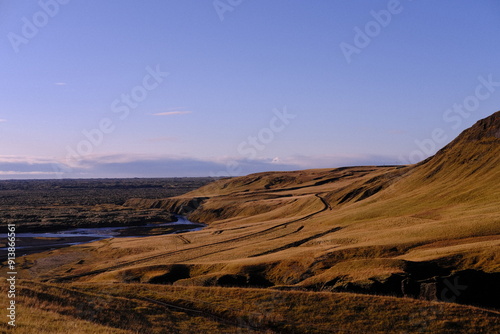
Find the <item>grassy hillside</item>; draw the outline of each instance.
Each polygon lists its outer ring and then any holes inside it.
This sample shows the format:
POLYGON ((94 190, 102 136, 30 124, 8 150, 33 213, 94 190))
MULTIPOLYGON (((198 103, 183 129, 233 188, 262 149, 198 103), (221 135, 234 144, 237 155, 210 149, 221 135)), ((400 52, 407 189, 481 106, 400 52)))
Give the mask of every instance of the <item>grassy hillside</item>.
POLYGON ((364 332, 370 327, 375 332, 495 332, 498 327, 498 313, 468 306, 431 302, 439 300, 478 306, 492 310, 500 309, 498 302, 500 271, 500 188, 500 111, 464 132, 434 156, 418 164, 409 166, 370 166, 283 172, 269 172, 216 181, 182 196, 164 199, 129 199, 124 206, 134 210, 154 208, 187 215, 191 220, 207 223, 208 227, 198 232, 142 238, 110 239, 27 256, 22 259, 22 277, 32 281, 29 290, 41 281, 85 292, 100 293, 106 290, 108 294, 130 301, 145 297, 166 303, 188 306, 217 316, 214 323, 235 326, 236 319, 253 319, 251 314, 263 310, 275 320, 257 317, 264 325, 245 329, 286 332, 288 324, 296 332, 309 332, 302 325, 308 321, 316 325, 310 332, 327 332, 333 328, 339 331, 364 332), (281 300, 277 305, 268 305, 269 296, 281 300), (353 292, 373 295, 334 294, 330 292, 353 292), (187 295, 200 301, 182 301, 187 295), (252 304, 241 304, 242 299, 252 300, 252 304), (219 293, 225 300, 215 302, 219 293), (417 299, 397 298, 388 296, 412 297, 417 299), (205 309, 203 301, 211 304, 205 309), (353 325, 345 325, 347 318, 353 325))

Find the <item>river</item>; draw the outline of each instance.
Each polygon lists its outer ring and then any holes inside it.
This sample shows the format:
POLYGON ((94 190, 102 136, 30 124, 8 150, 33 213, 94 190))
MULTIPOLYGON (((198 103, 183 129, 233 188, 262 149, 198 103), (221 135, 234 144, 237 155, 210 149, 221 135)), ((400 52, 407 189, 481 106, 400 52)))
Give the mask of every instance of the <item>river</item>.
MULTIPOLYGON (((25 233, 16 233, 16 246, 17 256, 20 256, 63 247, 87 243, 98 240, 110 238, 125 238, 182 233, 195 231, 203 229, 206 225, 189 221, 185 216, 176 215, 178 221, 160 224, 151 224, 139 226, 110 227, 81 228, 64 230, 55 232, 25 233)), ((0 247, 2 254, 1 259, 6 258, 7 247, 0 247)), ((5 245, 7 235, 0 241, 5 245)))

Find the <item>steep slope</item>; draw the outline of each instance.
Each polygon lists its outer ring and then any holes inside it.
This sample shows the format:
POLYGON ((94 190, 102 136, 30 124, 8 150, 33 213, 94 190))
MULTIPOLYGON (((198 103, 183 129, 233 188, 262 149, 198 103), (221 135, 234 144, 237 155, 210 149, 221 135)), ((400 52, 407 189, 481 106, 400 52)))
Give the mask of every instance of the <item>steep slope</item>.
POLYGON ((399 184, 401 188, 414 189, 430 186, 439 194, 446 195, 446 200, 450 202, 457 201, 468 201, 482 203, 493 201, 498 202, 500 198, 500 190, 497 185, 500 178, 500 111, 479 121, 470 128, 462 132, 456 139, 439 151, 433 156, 418 164, 412 171, 410 176, 399 184))

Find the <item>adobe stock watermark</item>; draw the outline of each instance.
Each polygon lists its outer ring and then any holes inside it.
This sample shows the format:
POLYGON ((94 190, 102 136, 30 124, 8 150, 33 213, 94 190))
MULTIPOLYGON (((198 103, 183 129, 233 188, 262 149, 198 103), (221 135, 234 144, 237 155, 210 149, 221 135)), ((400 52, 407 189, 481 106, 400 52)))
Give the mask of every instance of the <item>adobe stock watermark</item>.
POLYGON ((59 13, 62 5, 68 4, 71 0, 41 0, 37 2, 41 10, 36 11, 30 18, 26 17, 21 17, 22 25, 19 34, 12 32, 7 33, 7 37, 15 53, 20 53, 20 46, 28 44, 31 40, 37 36, 41 29, 45 27, 49 22, 53 18, 59 13))
MULTIPOLYGON (((282 110, 273 109, 273 115, 269 121, 268 126, 262 128, 254 134, 249 136, 237 146, 237 152, 242 158, 251 160, 256 158, 259 152, 261 152, 265 150, 267 146, 275 140, 277 134, 283 131, 290 124, 292 120, 296 118, 296 115, 288 112, 286 105, 282 110)), ((241 166, 239 162, 235 160, 226 163, 226 169, 210 175, 212 177, 235 176, 239 175, 241 172, 241 166)))
POLYGON ((227 12, 232 12, 236 9, 235 8, 242 4, 245 0, 214 0, 212 4, 221 22, 224 21, 225 16, 227 12))
MULTIPOLYGON (((478 110, 482 101, 489 99, 496 91, 500 85, 500 81, 494 81, 492 73, 485 78, 483 75, 478 77, 479 84, 474 88, 474 93, 464 98, 461 103, 455 103, 452 107, 445 110, 443 114, 443 121, 450 125, 451 129, 458 129, 465 119, 469 118, 473 112, 478 110)), ((448 136, 443 128, 438 127, 433 130, 428 138, 414 141, 418 148, 414 150, 406 157, 401 155, 398 160, 404 164, 413 164, 423 160, 428 156, 434 153, 437 148, 447 142, 448 136)))
POLYGON ((146 72, 140 84, 136 85, 127 93, 123 93, 117 98, 111 102, 110 107, 111 112, 117 119, 110 117, 101 118, 94 128, 82 130, 81 134, 84 138, 79 141, 75 146, 66 146, 66 150, 65 163, 54 164, 53 168, 60 178, 64 174, 72 171, 71 166, 93 153, 95 148, 103 144, 105 136, 114 132, 119 122, 123 121, 129 116, 131 111, 135 109, 148 97, 149 93, 159 87, 169 74, 160 70, 160 66, 156 65, 154 69, 147 65, 146 72))
POLYGON ((354 26, 354 35, 352 44, 345 42, 341 42, 339 46, 348 64, 352 63, 352 58, 354 54, 360 54, 362 50, 369 46, 374 38, 378 37, 384 28, 385 28, 391 23, 394 16, 400 14, 403 10, 403 6, 399 0, 389 0, 387 4, 386 9, 382 9, 377 11, 373 10, 369 12, 373 19, 369 21, 361 28, 358 26, 354 26))
POLYGON ((11 223, 7 224, 8 231, 7 236, 7 265, 8 271, 6 280, 8 284, 8 289, 7 296, 9 300, 7 310, 7 318, 9 319, 8 324, 15 327, 16 325, 16 283, 17 279, 16 258, 16 225, 11 223))

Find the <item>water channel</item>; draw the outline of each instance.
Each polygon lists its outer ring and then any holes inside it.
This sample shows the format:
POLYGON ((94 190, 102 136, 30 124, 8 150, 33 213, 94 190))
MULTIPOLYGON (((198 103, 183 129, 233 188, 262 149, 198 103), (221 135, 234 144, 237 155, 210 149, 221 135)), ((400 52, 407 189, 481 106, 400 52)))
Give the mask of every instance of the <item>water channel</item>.
MULTIPOLYGON (((173 222, 158 224, 152 224, 137 226, 109 227, 102 227, 80 228, 64 230, 55 232, 23 233, 16 233, 16 246, 17 256, 20 256, 63 247, 87 243, 101 239, 114 238, 125 238, 182 233, 195 231, 203 229, 206 225, 189 221, 185 216, 176 215, 177 221, 173 222)), ((0 247, 2 258, 6 257, 7 247, 0 247)), ((5 234, 1 239, 1 243, 5 245, 7 235, 5 234)))

